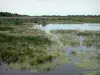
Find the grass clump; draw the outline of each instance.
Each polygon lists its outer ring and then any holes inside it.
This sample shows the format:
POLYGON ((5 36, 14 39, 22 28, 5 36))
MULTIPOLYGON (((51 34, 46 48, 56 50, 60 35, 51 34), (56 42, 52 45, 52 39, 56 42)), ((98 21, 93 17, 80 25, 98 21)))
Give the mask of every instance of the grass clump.
POLYGON ((76 51, 71 51, 71 54, 76 56, 76 51))

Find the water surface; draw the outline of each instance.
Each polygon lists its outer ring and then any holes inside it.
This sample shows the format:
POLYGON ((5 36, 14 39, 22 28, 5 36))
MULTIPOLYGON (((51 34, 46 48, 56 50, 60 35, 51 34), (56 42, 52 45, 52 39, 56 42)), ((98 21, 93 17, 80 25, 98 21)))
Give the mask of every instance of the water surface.
POLYGON ((42 28, 42 29, 47 30, 61 30, 59 29, 66 30, 95 30, 99 31, 100 29, 100 24, 49 24, 43 27, 42 28))

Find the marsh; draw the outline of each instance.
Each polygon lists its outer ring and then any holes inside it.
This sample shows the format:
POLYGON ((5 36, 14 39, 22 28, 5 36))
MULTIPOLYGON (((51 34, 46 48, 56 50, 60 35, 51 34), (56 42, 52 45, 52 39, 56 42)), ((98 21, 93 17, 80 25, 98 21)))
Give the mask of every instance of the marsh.
POLYGON ((93 73, 93 74, 97 72, 97 74, 99 73, 100 69, 100 24, 94 24, 88 23, 90 24, 48 24, 45 26, 39 25, 38 27, 37 25, 33 27, 33 25, 0 25, 0 62, 1 66, 0 67, 0 71, 1 75, 34 75, 32 74, 39 75, 68 75, 81 75, 79 74, 85 75, 89 74, 89 72, 93 73))

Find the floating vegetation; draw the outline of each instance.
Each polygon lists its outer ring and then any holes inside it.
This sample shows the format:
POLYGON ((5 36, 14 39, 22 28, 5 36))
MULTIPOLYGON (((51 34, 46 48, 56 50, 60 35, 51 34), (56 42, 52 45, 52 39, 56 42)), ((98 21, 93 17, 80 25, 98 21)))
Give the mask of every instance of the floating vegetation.
POLYGON ((98 50, 94 48, 91 47, 90 49, 88 48, 87 47, 87 51, 79 53, 80 52, 76 52, 76 56, 80 57, 79 58, 79 60, 73 63, 77 66, 83 68, 89 69, 93 69, 100 68, 100 59, 99 58, 100 56, 98 56, 98 50))
POLYGON ((86 72, 80 75, 100 75, 100 72, 96 71, 92 72, 86 72))
POLYGON ((83 59, 85 58, 81 59, 79 60, 81 61, 75 62, 75 66, 76 65, 79 67, 90 69, 93 69, 100 68, 100 64, 98 60, 94 59, 88 60, 90 59, 83 59))

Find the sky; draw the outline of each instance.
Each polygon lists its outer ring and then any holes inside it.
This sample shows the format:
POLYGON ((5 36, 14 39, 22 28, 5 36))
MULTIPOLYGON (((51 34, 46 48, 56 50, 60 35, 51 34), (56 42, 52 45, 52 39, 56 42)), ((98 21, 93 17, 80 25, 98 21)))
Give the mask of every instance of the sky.
POLYGON ((22 14, 31 15, 35 16, 33 15, 100 15, 100 0, 0 0, 0 11, 15 13, 22 14))

